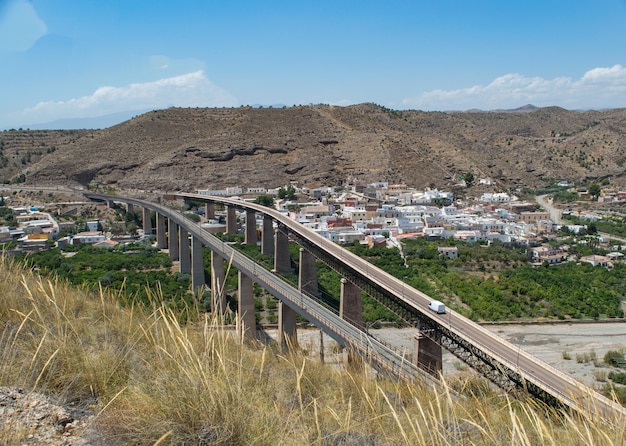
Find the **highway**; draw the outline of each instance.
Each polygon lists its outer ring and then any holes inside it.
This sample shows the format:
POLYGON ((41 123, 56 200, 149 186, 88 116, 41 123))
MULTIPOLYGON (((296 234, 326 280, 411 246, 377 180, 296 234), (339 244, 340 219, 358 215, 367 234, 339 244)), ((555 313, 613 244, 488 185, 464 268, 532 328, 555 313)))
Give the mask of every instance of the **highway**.
POLYGON ((530 383, 538 387, 571 408, 600 414, 605 420, 613 420, 618 416, 622 421, 626 415, 625 408, 565 374, 470 320, 449 309, 443 314, 437 314, 428 309, 428 304, 433 300, 428 295, 407 285, 403 282, 291 219, 278 211, 256 204, 233 199, 196 194, 178 193, 180 197, 235 206, 239 208, 253 210, 261 214, 269 215, 276 221, 287 227, 290 231, 307 240, 345 264, 378 286, 383 288, 441 326, 473 345, 505 367, 518 373, 526 383, 530 383))

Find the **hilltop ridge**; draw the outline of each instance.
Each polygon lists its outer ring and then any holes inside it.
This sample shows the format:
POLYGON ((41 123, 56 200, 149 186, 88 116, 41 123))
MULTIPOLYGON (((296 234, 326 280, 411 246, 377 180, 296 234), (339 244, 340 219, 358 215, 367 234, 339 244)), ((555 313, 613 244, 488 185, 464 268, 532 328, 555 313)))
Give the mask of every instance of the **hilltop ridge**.
POLYGON ((317 105, 276 108, 173 108, 148 112, 104 130, 43 131, 13 130, 0 133, 2 144, 1 181, 39 185, 85 185, 91 182, 123 188, 189 190, 240 185, 244 187, 275 187, 295 181, 304 186, 337 184, 345 180, 402 182, 417 187, 434 186, 447 189, 459 182, 460 175, 470 171, 478 178, 493 178, 497 188, 538 187, 564 179, 580 182, 609 178, 616 186, 625 185, 623 164, 626 159, 626 109, 595 111, 570 111, 557 107, 536 108, 530 105, 507 111, 433 112, 393 110, 369 103, 345 107, 317 105))

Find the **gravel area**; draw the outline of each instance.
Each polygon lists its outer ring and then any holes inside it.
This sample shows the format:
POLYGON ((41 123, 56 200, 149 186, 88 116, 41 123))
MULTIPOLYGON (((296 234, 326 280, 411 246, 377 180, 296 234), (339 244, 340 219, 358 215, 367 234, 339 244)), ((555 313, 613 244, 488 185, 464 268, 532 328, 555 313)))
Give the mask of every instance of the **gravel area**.
MULTIPOLYGON (((626 322, 611 322, 607 323, 565 323, 543 324, 503 324, 485 325, 486 328, 529 353, 590 386, 603 383, 596 378, 611 370, 602 363, 605 353, 610 350, 626 349, 626 322)), ((374 336, 411 355, 413 351, 413 337, 417 331, 412 329, 382 328, 369 330, 374 336)), ((319 329, 298 329, 299 344, 313 355, 319 355, 319 329)), ((443 374, 453 376, 466 367, 458 358, 444 350, 443 359, 443 374)), ((333 353, 337 344, 329 336, 324 336, 325 362, 342 362, 333 353)), ((267 330, 267 334, 275 339, 275 330, 267 330)))
POLYGON ((18 388, 0 387, 0 444, 7 444, 59 446, 102 446, 101 442, 97 441, 98 434, 90 427, 94 416, 90 411, 71 406, 64 407, 57 404, 48 397, 39 393, 18 388))

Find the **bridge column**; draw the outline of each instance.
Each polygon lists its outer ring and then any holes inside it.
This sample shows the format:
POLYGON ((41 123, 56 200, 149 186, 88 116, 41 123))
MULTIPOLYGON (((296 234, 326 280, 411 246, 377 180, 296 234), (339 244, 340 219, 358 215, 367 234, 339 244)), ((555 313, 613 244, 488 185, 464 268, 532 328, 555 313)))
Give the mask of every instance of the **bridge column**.
POLYGON ((272 217, 264 216, 262 226, 262 230, 261 253, 264 255, 274 255, 274 233, 273 222, 272 217))
POLYGON ((303 248, 300 248, 299 257, 299 281, 298 286, 300 291, 304 292, 316 297, 319 295, 318 286, 315 258, 311 252, 303 248))
POLYGON ((169 255, 171 260, 175 261, 179 260, 179 245, 178 224, 171 219, 168 219, 168 239, 169 255))
POLYGON ((224 259, 214 251, 211 251, 211 285, 212 311, 218 314, 224 314, 226 307, 226 297, 224 287, 225 278, 224 259))
POLYGON ((113 200, 108 200, 106 201, 107 207, 107 208, 112 209, 115 207, 115 204, 113 200))
POLYGON ((279 301, 278 306, 278 337, 281 349, 284 347, 291 348, 295 348, 298 346, 296 320, 296 312, 282 301, 279 301))
POLYGON ((256 321, 254 304, 253 283, 252 279, 245 275, 239 270, 238 277, 239 282, 238 293, 238 308, 239 330, 239 335, 242 340, 253 339, 256 337, 256 321))
POLYGON ((256 213, 250 210, 246 210, 246 222, 245 239, 245 243, 248 245, 257 246, 257 240, 256 217, 256 213))
POLYGON ((142 223, 144 235, 149 234, 151 234, 152 230, 151 214, 151 210, 147 208, 143 208, 143 221, 142 223))
POLYGON ((205 216, 207 220, 211 220, 215 218, 215 203, 213 202, 206 202, 205 207, 205 216))
POLYGON ((232 206, 227 206, 226 227, 227 233, 230 234, 236 234, 237 232, 237 220, 236 222, 237 217, 236 208, 232 206))
POLYGON ((157 248, 162 249, 167 248, 167 240, 165 226, 165 216, 157 212, 156 216, 157 236, 157 248))
POLYGON ((442 371, 442 347, 436 342, 419 331, 414 337, 414 346, 413 361, 417 366, 417 367, 438 378, 439 378, 442 371))
POLYGON ((274 254, 274 271, 277 273, 287 273, 291 272, 291 262, 289 250, 289 243, 286 228, 277 227, 275 231, 274 238, 275 243, 274 254))
POLYGON ((204 268, 202 252, 202 242, 199 238, 192 236, 191 250, 192 264, 191 266, 192 270, 192 286, 193 292, 197 295, 199 291, 205 284, 204 268))
POLYGON ((133 204, 127 203, 126 206, 126 212, 129 213, 134 213, 134 208, 133 204))
POLYGON ((343 319, 362 329, 364 328, 362 306, 361 289, 343 277, 341 280, 341 291, 339 316, 343 319))
POLYGON ((184 274, 191 274, 191 262, 189 240, 189 235, 187 230, 181 226, 179 232, 179 250, 180 268, 180 272, 184 274))

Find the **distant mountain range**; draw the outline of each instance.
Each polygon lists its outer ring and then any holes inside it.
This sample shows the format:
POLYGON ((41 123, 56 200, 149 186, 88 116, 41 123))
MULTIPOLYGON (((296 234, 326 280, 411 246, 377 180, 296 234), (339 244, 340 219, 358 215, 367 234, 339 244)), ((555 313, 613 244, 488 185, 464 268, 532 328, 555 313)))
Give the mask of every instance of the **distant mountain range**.
POLYGON ((623 167, 626 162, 626 109, 595 111, 570 111, 555 107, 538 108, 531 105, 504 111, 439 112, 399 111, 368 103, 345 107, 323 105, 222 108, 172 108, 144 113, 102 130, 28 131, 0 132, 3 147, 0 178, 5 181, 25 180, 27 184, 86 184, 90 182, 126 188, 173 190, 217 189, 235 185, 276 187, 295 181, 302 186, 334 185, 347 181, 404 183, 417 187, 456 188, 463 173, 472 172, 476 178, 491 178, 498 190, 544 186, 564 179, 577 182, 596 181, 606 178, 617 187, 626 186, 623 167))

